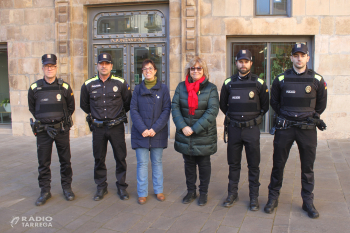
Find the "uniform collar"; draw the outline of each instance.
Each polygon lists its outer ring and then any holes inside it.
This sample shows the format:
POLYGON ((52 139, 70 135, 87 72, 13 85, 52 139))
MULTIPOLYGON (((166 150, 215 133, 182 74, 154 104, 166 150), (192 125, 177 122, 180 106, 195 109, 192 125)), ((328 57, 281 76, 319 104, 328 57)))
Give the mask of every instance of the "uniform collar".
MULTIPOLYGON (((110 75, 106 80, 105 82, 111 79, 112 75, 111 73, 110 75)), ((97 76, 101 82, 103 82, 99 75, 99 73, 97 76)))
POLYGON ((292 71, 297 75, 302 75, 306 73, 308 69, 307 65, 306 68, 304 72, 300 73, 299 73, 294 69, 294 65, 292 68, 292 71))
POLYGON ((237 73, 237 78, 240 80, 246 80, 250 77, 251 73, 251 70, 249 73, 242 77, 238 74, 240 73, 237 73))
POLYGON ((56 83, 57 81, 57 77, 55 77, 55 79, 52 83, 48 83, 45 78, 45 77, 44 75, 43 79, 46 84, 51 85, 56 83))

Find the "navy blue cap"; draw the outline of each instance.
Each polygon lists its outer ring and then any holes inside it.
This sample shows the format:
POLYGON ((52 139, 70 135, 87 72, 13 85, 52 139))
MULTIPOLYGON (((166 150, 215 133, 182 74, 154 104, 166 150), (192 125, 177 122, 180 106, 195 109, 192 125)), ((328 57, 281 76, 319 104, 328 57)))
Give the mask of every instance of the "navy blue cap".
POLYGON ((292 55, 298 52, 299 52, 309 55, 308 49, 307 45, 299 43, 297 44, 295 44, 292 49, 292 55))
POLYGON ((244 59, 251 61, 252 61, 252 55, 250 51, 248 50, 240 50, 237 54, 235 60, 236 58, 236 61, 244 59))
POLYGON ((50 64, 56 65, 57 61, 57 59, 56 55, 52 54, 44 54, 42 57, 42 63, 43 65, 50 64))
POLYGON ((98 59, 98 63, 105 62, 112 63, 112 58, 110 54, 108 53, 101 53, 100 55, 99 53, 98 59))

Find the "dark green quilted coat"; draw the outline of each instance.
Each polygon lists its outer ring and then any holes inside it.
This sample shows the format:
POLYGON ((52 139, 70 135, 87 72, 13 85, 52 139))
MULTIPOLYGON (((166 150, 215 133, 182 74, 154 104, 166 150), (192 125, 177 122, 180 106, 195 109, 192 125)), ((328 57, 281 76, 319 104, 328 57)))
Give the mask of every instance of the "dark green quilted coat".
POLYGON ((195 110, 195 115, 189 115, 188 102, 188 93, 184 82, 179 83, 176 89, 172 102, 172 114, 173 120, 176 126, 175 144, 174 145, 176 151, 183 154, 197 156, 209 156, 217 152, 217 134, 216 119, 219 109, 219 99, 216 85, 209 82, 207 77, 200 86, 198 94, 198 109, 195 110), (186 126, 190 126, 194 132, 192 135, 188 137, 183 134, 182 129, 186 126))

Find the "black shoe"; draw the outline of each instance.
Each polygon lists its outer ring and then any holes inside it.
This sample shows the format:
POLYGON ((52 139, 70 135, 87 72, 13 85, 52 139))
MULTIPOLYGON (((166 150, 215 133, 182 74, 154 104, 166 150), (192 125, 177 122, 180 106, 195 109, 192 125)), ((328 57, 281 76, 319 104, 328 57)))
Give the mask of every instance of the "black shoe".
POLYGON ((75 195, 71 189, 63 189, 63 193, 65 198, 67 201, 71 201, 75 199, 75 195))
POLYGON ((233 204, 234 203, 238 201, 239 200, 237 192, 236 194, 229 194, 223 204, 224 207, 231 207, 233 204))
POLYGON ((36 200, 35 205, 38 206, 44 205, 49 198, 51 198, 51 193, 49 192, 43 192, 45 193, 41 193, 39 198, 36 200))
POLYGON ((185 204, 191 203, 197 196, 195 192, 188 192, 187 194, 183 199, 182 203, 185 204))
POLYGON ((93 200, 98 201, 102 200, 106 194, 108 194, 107 188, 103 188, 105 189, 98 189, 94 197, 93 196, 93 200))
POLYGON ((264 208, 265 213, 271 214, 274 210, 274 208, 278 206, 278 200, 272 199, 268 199, 268 201, 264 208))
POLYGON ((305 211, 307 211, 309 217, 315 219, 313 218, 317 218, 319 217, 319 213, 315 208, 315 207, 311 202, 311 204, 303 202, 302 209, 305 211))
POLYGON ((253 211, 257 211, 259 210, 259 206, 258 197, 254 197, 250 199, 250 210, 253 211))
POLYGON ((127 200, 129 199, 129 195, 127 191, 125 190, 127 189, 122 189, 118 188, 118 192, 117 193, 119 196, 121 200, 127 200))
POLYGON ((207 193, 200 193, 198 201, 198 205, 201 206, 203 206, 207 204, 207 197, 208 197, 207 193))

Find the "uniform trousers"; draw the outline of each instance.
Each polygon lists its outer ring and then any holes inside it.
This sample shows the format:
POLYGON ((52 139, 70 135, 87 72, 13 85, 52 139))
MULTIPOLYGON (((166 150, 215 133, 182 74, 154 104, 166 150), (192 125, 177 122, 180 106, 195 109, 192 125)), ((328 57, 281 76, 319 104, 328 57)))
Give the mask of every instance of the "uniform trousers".
POLYGON ((107 182, 107 168, 105 163, 107 151, 107 145, 109 140, 112 147, 115 161, 116 161, 116 169, 115 173, 117 181, 116 186, 120 189, 126 189, 129 185, 125 182, 126 178, 126 172, 127 168, 126 159, 126 155, 127 151, 126 148, 124 124, 122 123, 109 129, 107 126, 99 128, 94 126, 93 133, 93 153, 95 161, 94 172, 94 179, 98 190, 104 189, 108 186, 107 182))
POLYGON ((302 187, 301 192, 302 199, 307 203, 312 203, 314 197, 313 193, 314 185, 314 173, 313 169, 316 156, 317 138, 317 134, 316 129, 301 129, 294 127, 286 129, 276 130, 274 140, 273 167, 269 187, 269 199, 278 199, 282 186, 283 178, 283 174, 284 170, 293 142, 296 141, 299 150, 301 166, 301 183, 302 187))
POLYGON ((259 179, 260 171, 259 167, 260 161, 260 131, 259 126, 244 127, 242 128, 238 127, 234 127, 231 123, 228 128, 227 158, 228 163, 229 167, 229 175, 228 194, 233 195, 237 193, 238 189, 238 185, 240 178, 241 165, 243 145, 245 147, 248 170, 250 198, 257 197, 259 196, 259 185, 260 187, 259 179))
POLYGON ((39 174, 38 179, 40 188, 42 193, 50 191, 51 187, 51 172, 50 168, 51 162, 52 150, 53 142, 55 142, 60 164, 61 184, 63 189, 71 189, 72 178, 73 172, 72 174, 71 161, 70 143, 69 132, 69 128, 67 125, 64 132, 60 132, 60 129, 57 129, 58 133, 56 137, 53 139, 48 135, 46 131, 38 133, 36 138, 37 140, 37 153, 39 166, 38 169, 39 174))
POLYGON ((196 191, 197 170, 196 165, 198 165, 199 175, 200 184, 199 187, 199 192, 202 193, 208 193, 208 188, 210 180, 211 172, 211 165, 210 156, 192 156, 183 154, 184 162, 184 167, 185 171, 186 181, 187 188, 189 193, 195 193, 196 191))

